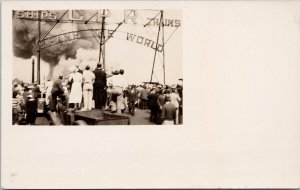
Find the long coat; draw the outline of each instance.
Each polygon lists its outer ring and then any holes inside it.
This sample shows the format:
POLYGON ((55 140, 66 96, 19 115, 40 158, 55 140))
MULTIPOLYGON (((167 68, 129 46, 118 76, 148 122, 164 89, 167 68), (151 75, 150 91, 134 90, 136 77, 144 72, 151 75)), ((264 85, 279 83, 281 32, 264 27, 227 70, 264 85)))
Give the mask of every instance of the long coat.
POLYGON ((82 100, 82 94, 83 96, 82 87, 82 74, 79 72, 74 73, 72 76, 71 75, 73 81, 70 94, 69 99, 69 103, 78 103, 80 104, 82 100))
POLYGON ((103 71, 101 70, 103 69, 96 68, 94 71, 95 77, 95 81, 93 85, 93 98, 95 102, 95 108, 98 109, 105 105, 106 101, 107 95, 105 91, 105 88, 107 85, 106 73, 103 71))
POLYGON ((102 88, 106 87, 107 83, 106 74, 103 70, 102 72, 102 69, 97 69, 97 67, 94 71, 95 77, 94 87, 97 88, 102 88))

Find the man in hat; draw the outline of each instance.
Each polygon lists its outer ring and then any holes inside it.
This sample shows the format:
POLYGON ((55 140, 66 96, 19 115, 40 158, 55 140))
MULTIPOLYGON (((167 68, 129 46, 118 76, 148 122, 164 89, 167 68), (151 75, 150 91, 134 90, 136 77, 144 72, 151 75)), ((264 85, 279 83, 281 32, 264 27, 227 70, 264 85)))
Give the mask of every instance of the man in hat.
POLYGON ((152 89, 149 96, 148 97, 148 105, 151 112, 150 113, 150 117, 149 121, 151 122, 158 123, 158 117, 157 119, 159 111, 158 96, 159 96, 156 89, 152 89))
POLYGON ((116 99, 117 113, 123 113, 126 108, 124 97, 123 98, 125 87, 126 89, 128 85, 123 75, 124 74, 124 70, 122 69, 118 71, 115 71, 115 73, 112 77, 111 79, 113 87, 113 97, 116 96, 116 99))
POLYGON ((159 109, 158 112, 158 122, 160 125, 162 121, 161 120, 161 116, 160 118, 161 114, 162 108, 165 103, 165 94, 163 94, 163 90, 162 89, 158 89, 158 99, 157 101, 159 109))
POLYGON ((51 97, 51 92, 53 84, 53 82, 50 77, 49 77, 47 81, 45 86, 46 96, 46 102, 45 100, 47 107, 49 105, 51 97))
POLYGON ((170 95, 171 103, 175 106, 176 110, 175 124, 178 124, 179 112, 179 106, 181 99, 177 91, 176 86, 172 86, 170 95))
POLYGON ((95 77, 95 81, 93 85, 93 98, 95 102, 95 109, 102 109, 103 106, 105 106, 106 100, 106 90, 105 92, 107 85, 107 79, 106 74, 102 69, 102 64, 100 63, 98 63, 96 68, 93 73, 94 73, 95 77))
POLYGON ((84 105, 83 110, 90 110, 92 109, 92 105, 93 89, 93 84, 95 80, 95 75, 91 70, 90 72, 90 67, 91 66, 87 65, 85 71, 83 71, 83 101, 84 105))
POLYGON ((165 97, 165 103, 162 107, 161 116, 161 118, 163 122, 162 124, 165 125, 174 125, 175 120, 176 116, 176 108, 171 102, 171 98, 169 94, 166 94, 165 97))
POLYGON ((22 105, 21 107, 22 101, 20 96, 20 92, 19 90, 15 90, 13 91, 12 106, 13 110, 11 111, 13 111, 12 116, 13 120, 13 124, 18 124, 19 120, 18 118, 20 113, 22 112, 22 107, 21 109, 22 105))
POLYGON ((135 113, 135 105, 138 100, 138 95, 135 85, 132 85, 128 91, 128 108, 129 114, 134 115, 135 113))
POLYGON ((39 86, 38 87, 38 82, 36 81, 35 80, 34 85, 32 91, 33 99, 37 100, 39 93, 41 92, 39 86))
POLYGON ((14 82, 13 85, 13 91, 16 90, 20 91, 22 89, 21 85, 16 82, 14 82))
POLYGON ((148 97, 150 94, 150 90, 145 86, 147 85, 143 85, 143 90, 142 88, 140 97, 141 103, 141 109, 145 109, 149 106, 147 106, 148 102, 148 97))
POLYGON ((56 111, 57 99, 57 97, 61 97, 64 93, 64 91, 62 83, 63 76, 61 74, 58 79, 54 82, 52 87, 51 94, 52 98, 51 103, 51 111, 54 112, 56 111))
POLYGON ((32 94, 27 95, 28 99, 26 103, 26 124, 33 125, 35 124, 35 122, 37 115, 37 103, 32 94))

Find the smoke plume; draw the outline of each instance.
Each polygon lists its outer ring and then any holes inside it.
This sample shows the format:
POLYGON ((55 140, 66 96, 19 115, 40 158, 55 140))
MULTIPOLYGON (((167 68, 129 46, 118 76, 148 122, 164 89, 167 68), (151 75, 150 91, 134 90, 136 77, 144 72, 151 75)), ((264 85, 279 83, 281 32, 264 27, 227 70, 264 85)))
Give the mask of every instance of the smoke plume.
MULTIPOLYGON (((15 56, 20 58, 29 59, 34 55, 37 55, 38 27, 38 21, 20 19, 16 18, 13 14, 13 51, 15 56)), ((77 50, 81 48, 86 50, 93 49, 98 49, 99 45, 97 41, 93 38, 87 38, 83 39, 79 39, 62 43, 49 47, 45 49, 41 50, 41 59, 50 64, 50 69, 49 76, 52 78, 55 66, 59 63, 60 59, 63 58, 66 60, 71 59, 76 59, 77 54, 77 50)), ((68 23, 58 23, 55 27, 49 34, 47 37, 64 33, 81 29, 88 29, 84 24, 68 23)), ((50 29, 54 22, 41 22, 41 37, 50 29)))

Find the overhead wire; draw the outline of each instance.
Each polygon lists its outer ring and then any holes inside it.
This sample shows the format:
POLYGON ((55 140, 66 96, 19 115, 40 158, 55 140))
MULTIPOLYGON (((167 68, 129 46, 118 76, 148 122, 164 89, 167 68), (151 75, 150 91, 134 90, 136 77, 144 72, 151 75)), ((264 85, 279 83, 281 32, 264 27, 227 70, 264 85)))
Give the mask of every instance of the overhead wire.
MULTIPOLYGON (((88 20, 80 21, 75 21, 61 20, 68 11, 65 11, 62 16, 58 19, 52 21, 56 23, 42 36, 41 41, 50 38, 46 38, 48 35, 58 23, 72 23, 72 29, 74 23, 81 24, 85 24, 87 28, 98 43, 99 43, 99 41, 97 37, 99 37, 99 36, 95 31, 99 29, 95 29, 90 25, 98 24, 102 22, 96 21, 91 21, 91 19, 98 13, 93 14, 88 20)), ((122 24, 126 25, 125 20, 125 19, 121 22, 116 22, 118 23, 111 22, 107 23, 106 21, 105 25, 115 25, 116 23, 117 27, 114 29, 112 29, 112 33, 110 33, 108 37, 104 42, 103 44, 107 42, 113 35, 115 32, 120 33, 129 33, 126 31, 118 30, 119 28, 122 24)), ((146 33, 147 31, 147 27, 152 34, 153 35, 150 34, 152 37, 156 35, 152 29, 149 25, 159 14, 161 10, 147 9, 139 9, 141 10, 154 11, 158 11, 158 14, 154 17, 149 20, 149 18, 148 17, 148 22, 145 24, 135 24, 135 26, 144 26, 146 33)), ((167 43, 177 30, 180 27, 176 27, 171 34, 163 44, 163 49, 167 43)), ((159 55, 159 59, 161 63, 162 60, 162 55, 159 55)), ((81 38, 91 38, 93 37, 88 37, 85 36, 81 38)), ((51 22, 51 20, 47 20, 47 22, 51 22)), ((131 14, 133 10, 130 10, 132 11, 128 14, 131 14)), ((115 37, 119 40, 121 38, 115 37)), ((163 21, 162 24, 164 24, 163 21)))
POLYGON ((46 36, 47 38, 47 36, 53 29, 60 21, 65 15, 68 11, 65 11, 63 15, 58 19, 56 19, 56 21, 54 25, 43 35, 40 41, 44 39, 46 36))

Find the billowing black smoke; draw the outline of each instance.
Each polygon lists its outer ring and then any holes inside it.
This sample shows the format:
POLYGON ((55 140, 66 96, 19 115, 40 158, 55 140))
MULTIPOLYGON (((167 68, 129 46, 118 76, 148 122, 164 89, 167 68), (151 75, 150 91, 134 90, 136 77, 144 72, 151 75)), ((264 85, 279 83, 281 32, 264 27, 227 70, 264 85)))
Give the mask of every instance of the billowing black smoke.
MULTIPOLYGON (((16 18, 13 14, 13 51, 15 56, 20 58, 29 59, 32 55, 37 55, 38 27, 38 23, 37 21, 21 19, 16 18)), ((67 59, 76 59, 77 50, 80 48, 87 49, 98 49, 99 45, 97 41, 93 38, 86 38, 84 39, 79 39, 62 43, 46 48, 41 51, 41 59, 50 64, 50 71, 49 75, 52 76, 54 67, 58 64, 61 57, 63 56, 67 59)), ((82 29, 88 29, 86 25, 73 23, 71 24, 58 23, 55 27, 49 34, 47 37, 67 32, 74 31, 82 29)), ((41 36, 47 32, 52 25, 54 25, 54 22, 41 22, 41 36)))
POLYGON ((26 59, 31 58, 31 56, 36 54, 37 48, 36 50, 37 34, 37 24, 32 21, 22 20, 18 19, 14 19, 13 22, 13 47, 14 55, 18 57, 26 59))

